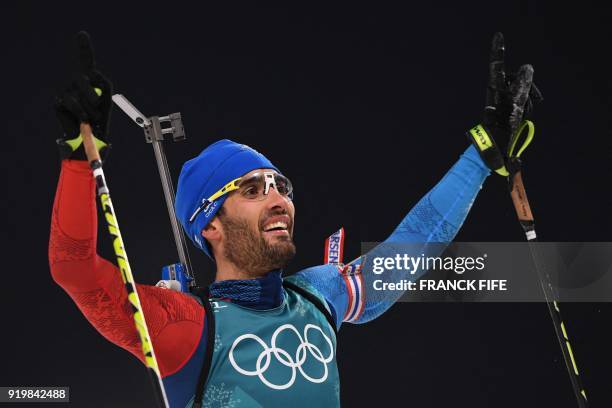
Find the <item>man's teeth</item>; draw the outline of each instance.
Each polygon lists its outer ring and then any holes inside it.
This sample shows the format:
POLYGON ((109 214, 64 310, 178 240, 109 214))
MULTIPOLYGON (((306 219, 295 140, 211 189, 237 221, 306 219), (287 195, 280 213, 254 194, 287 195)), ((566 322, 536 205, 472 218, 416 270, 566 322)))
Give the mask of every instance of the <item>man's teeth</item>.
POLYGON ((273 229, 287 229, 287 224, 279 221, 279 222, 272 223, 267 225, 264 227, 264 231, 269 231, 273 229))

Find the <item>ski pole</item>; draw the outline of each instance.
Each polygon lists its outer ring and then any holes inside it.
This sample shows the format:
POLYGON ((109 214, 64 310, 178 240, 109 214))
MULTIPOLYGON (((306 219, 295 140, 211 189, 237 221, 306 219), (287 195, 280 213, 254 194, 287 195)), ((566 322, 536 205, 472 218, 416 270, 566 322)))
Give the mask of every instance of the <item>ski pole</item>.
POLYGON ((110 234, 113 240, 113 246, 121 276, 128 294, 128 299, 132 308, 134 322, 141 341, 142 348, 149 375, 157 395, 159 406, 167 408, 169 405, 151 340, 140 300, 136 288, 136 284, 134 280, 112 203, 109 190, 105 178, 99 153, 95 146, 90 125, 86 123, 81 123, 80 129, 86 154, 93 172, 98 194, 110 234))
POLYGON ((562 318, 560 310, 551 281, 550 275, 541 262, 532 243, 537 242, 534 218, 528 201, 524 184, 522 178, 520 156, 533 138, 534 132, 534 126, 532 122, 526 120, 519 129, 514 140, 509 147, 508 153, 510 174, 508 178, 511 196, 519 222, 524 230, 534 264, 550 315, 552 319, 556 335, 560 345, 567 370, 571 380, 572 386, 580 408, 589 408, 585 390, 583 386, 564 322, 562 318), (528 128, 528 135, 518 152, 514 155, 514 149, 518 139, 525 128, 528 128))

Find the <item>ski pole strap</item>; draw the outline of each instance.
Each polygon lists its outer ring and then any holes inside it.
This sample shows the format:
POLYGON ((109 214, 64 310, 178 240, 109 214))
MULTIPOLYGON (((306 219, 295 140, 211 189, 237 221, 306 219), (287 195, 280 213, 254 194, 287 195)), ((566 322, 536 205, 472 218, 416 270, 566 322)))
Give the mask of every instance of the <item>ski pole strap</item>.
POLYGON ((536 241, 536 236, 534 218, 529 203, 525 187, 522 178, 521 167, 522 165, 520 157, 521 155, 533 140, 535 132, 535 127, 532 121, 526 120, 521 125, 508 145, 507 160, 508 179, 511 197, 519 221, 526 235, 527 241, 536 241), (518 142, 526 131, 527 131, 523 142, 517 150, 518 142))
MULTIPOLYGON (((482 125, 477 125, 468 131, 469 138, 478 151, 486 165, 502 176, 509 177, 518 169, 509 167, 509 163, 505 163, 504 158, 498 146, 493 138, 482 125)), ((521 124, 516 132, 510 138, 505 158, 509 161, 514 161, 520 165, 519 158, 532 141, 535 133, 535 127, 532 121, 524 120, 521 124), (517 150, 518 142, 526 129, 527 131, 524 141, 517 150)))
POLYGON ((519 158, 523 152, 531 143, 534 137, 535 133, 535 128, 534 123, 528 120, 524 120, 519 128, 510 141, 508 148, 507 154, 508 158, 519 158), (527 128, 527 134, 524 141, 521 145, 515 155, 514 151, 517 145, 518 141, 525 130, 527 128))

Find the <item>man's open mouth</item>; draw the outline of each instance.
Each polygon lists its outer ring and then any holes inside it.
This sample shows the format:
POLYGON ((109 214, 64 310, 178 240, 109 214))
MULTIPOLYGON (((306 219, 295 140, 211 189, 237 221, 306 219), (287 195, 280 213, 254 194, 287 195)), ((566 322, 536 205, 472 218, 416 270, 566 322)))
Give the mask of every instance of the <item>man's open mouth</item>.
POLYGON ((288 222, 284 221, 278 220, 278 216, 276 220, 273 219, 269 222, 263 226, 263 232, 274 235, 289 235, 288 225, 289 226, 288 222))

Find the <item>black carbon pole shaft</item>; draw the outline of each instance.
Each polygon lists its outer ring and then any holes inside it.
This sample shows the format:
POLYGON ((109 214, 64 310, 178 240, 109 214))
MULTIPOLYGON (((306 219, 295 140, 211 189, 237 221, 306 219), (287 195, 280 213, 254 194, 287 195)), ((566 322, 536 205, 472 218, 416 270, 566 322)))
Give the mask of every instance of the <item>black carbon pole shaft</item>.
POLYGON ((585 390, 580 377, 575 357, 569 339, 566 327, 562 318, 559 303, 551 282, 550 274, 538 255, 535 246, 531 244, 537 241, 534 218, 527 197, 520 169, 510 176, 510 191, 513 203, 520 223, 525 233, 527 241, 530 243, 530 251, 534 262, 535 269, 537 273, 551 318, 553 322, 555 333, 560 345, 567 370, 570 377, 573 390, 580 408, 588 408, 589 406, 585 390))

